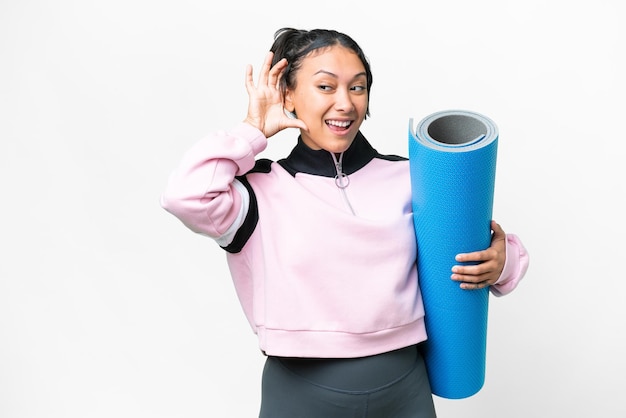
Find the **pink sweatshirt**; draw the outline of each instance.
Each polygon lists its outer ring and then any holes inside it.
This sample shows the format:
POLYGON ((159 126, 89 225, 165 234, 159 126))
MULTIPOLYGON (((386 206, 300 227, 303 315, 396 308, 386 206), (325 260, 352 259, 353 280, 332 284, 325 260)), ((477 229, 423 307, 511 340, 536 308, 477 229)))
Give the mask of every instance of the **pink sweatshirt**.
MULTIPOLYGON (((281 161, 256 160, 256 156, 266 148, 267 140, 259 130, 243 123, 230 130, 216 132, 196 143, 184 156, 178 168, 172 174, 161 200, 162 206, 177 217, 190 229, 213 238, 225 249, 233 281, 244 312, 259 341, 260 348, 268 355, 303 357, 358 357, 386 352, 426 340, 424 313, 416 269, 416 243, 411 204, 411 190, 408 158, 380 155, 360 133, 337 164, 326 150, 310 150, 300 139, 289 156, 281 161), (338 187, 335 178, 338 172, 347 175, 349 183, 345 188, 338 187)), ((528 255, 517 235, 507 234, 507 260, 501 276, 490 291, 499 296, 512 291, 524 275, 528 264, 528 255)))

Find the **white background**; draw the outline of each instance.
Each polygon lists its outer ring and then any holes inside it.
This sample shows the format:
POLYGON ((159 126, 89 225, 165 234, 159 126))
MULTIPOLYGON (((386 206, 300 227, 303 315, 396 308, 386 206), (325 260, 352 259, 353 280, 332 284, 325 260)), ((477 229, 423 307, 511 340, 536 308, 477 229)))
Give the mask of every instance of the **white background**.
MULTIPOLYGON (((422 118, 435 111, 460 108, 484 113, 497 123, 500 133, 494 216, 507 231, 519 234, 532 255, 531 267, 519 288, 506 298, 491 298, 486 385, 480 393, 466 400, 435 399, 439 417, 626 417, 623 393, 626 386, 624 235, 624 179, 625 15, 620 1, 485 1, 346 2, 139 0, 78 1, 2 0, 0 12, 0 418, 183 417, 253 417, 257 415, 263 358, 237 301, 221 251, 212 241, 193 234, 159 206, 159 195, 184 150, 210 130, 229 127, 243 119, 248 102, 243 81, 247 62, 259 67, 278 27, 334 28, 352 35, 369 55, 374 75, 370 117, 362 130, 380 152, 407 155, 407 120, 422 118)), ((262 156, 282 157, 295 142, 296 131, 276 136, 262 156)))

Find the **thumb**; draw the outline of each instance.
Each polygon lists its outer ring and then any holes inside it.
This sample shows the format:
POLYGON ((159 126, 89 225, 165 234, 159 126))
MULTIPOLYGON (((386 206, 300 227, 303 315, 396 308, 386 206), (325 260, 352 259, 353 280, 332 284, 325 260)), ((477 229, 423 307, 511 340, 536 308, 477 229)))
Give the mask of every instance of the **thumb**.
POLYGON ((307 126, 302 120, 298 119, 293 119, 289 118, 285 123, 286 127, 296 128, 301 129, 308 132, 308 128, 307 126))

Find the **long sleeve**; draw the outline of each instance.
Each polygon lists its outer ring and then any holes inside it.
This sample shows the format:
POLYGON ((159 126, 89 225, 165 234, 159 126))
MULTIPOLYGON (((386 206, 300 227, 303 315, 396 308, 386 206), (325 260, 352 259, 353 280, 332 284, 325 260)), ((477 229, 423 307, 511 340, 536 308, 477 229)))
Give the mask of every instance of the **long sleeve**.
POLYGON ((256 155, 265 149, 267 140, 261 131, 245 123, 242 123, 227 131, 216 131, 194 144, 184 155, 178 166, 170 176, 165 190, 161 197, 161 206, 179 219, 192 231, 218 239, 229 233, 235 223, 244 216, 243 209, 247 195, 245 189, 239 182, 235 180, 235 176, 244 174, 254 166, 256 155))
POLYGON ((526 249, 517 235, 513 234, 506 234, 506 259, 504 267, 500 277, 496 283, 490 287, 491 292, 496 296, 503 296, 513 291, 524 276, 528 268, 529 262, 529 255, 526 249))

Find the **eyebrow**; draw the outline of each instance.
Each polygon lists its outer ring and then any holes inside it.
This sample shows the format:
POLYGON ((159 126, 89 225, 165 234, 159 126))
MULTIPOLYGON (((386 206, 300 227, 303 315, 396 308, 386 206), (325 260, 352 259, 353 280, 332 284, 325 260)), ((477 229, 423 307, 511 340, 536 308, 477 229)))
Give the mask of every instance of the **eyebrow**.
MULTIPOLYGON (((335 78, 338 78, 338 76, 332 72, 321 69, 322 70, 319 70, 315 73, 312 75, 325 74, 326 74, 335 78)), ((358 78, 362 76, 368 77, 365 71, 362 72, 357 74, 352 78, 354 79, 358 78)))

